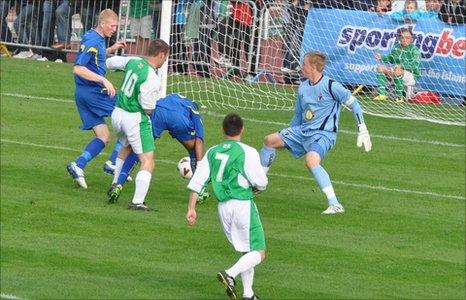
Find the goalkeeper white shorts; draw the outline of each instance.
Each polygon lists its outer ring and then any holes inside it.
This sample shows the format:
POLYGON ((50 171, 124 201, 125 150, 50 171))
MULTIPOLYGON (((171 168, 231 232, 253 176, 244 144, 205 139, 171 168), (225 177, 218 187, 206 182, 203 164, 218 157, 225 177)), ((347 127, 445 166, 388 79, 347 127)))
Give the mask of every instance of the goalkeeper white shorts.
POLYGON ((415 84, 415 80, 414 76, 411 72, 404 70, 402 80, 403 78, 403 84, 406 86, 414 86, 415 84))

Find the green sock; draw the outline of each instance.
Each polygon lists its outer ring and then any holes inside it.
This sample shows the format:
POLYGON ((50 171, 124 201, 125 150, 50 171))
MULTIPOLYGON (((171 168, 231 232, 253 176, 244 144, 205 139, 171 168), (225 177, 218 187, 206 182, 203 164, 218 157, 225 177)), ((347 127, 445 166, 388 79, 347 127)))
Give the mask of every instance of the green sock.
POLYGON ((402 77, 394 77, 395 93, 397 97, 403 97, 404 86, 403 85, 403 81, 402 77))
POLYGON ((377 73, 377 79, 379 84, 378 93, 382 95, 386 95, 386 91, 387 81, 386 75, 383 73, 377 73))

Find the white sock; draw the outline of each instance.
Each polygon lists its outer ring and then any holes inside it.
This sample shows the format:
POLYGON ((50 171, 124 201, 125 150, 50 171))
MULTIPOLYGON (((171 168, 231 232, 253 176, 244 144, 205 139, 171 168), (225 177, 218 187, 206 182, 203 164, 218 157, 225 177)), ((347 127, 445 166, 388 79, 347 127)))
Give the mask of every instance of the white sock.
POLYGON ((267 174, 270 168, 271 167, 268 167, 262 166, 263 169, 266 174, 267 174))
POLYGON ((252 287, 253 286, 254 272, 254 268, 251 268, 241 273, 241 277, 243 286, 243 298, 251 298, 254 294, 252 287))
POLYGON ((117 157, 115 163, 114 177, 113 180, 112 184, 117 182, 119 176, 121 172, 122 167, 125 161, 117 157))
POLYGON ((257 251, 251 251, 242 256, 233 266, 226 270, 226 273, 230 276, 234 278, 236 278, 238 274, 239 274, 245 271, 254 267, 261 262, 261 256, 259 252, 257 251))
POLYGON ((145 170, 141 170, 137 173, 135 181, 135 193, 133 198, 132 203, 137 204, 142 204, 148 191, 151 179, 151 173, 145 170))

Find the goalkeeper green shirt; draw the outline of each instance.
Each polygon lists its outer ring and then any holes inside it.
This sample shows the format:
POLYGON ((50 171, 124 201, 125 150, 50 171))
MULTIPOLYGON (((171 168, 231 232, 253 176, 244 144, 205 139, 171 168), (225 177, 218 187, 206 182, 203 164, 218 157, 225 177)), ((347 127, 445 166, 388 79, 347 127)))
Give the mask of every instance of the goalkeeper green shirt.
POLYGON ((145 116, 145 110, 155 110, 156 102, 160 97, 161 87, 161 81, 154 69, 145 59, 136 57, 120 57, 116 56, 111 58, 107 59, 107 67, 110 69, 125 69, 125 75, 122 86, 118 92, 118 98, 116 106, 128 112, 142 112, 145 116))
POLYGON ((199 194, 208 183, 211 182, 215 196, 219 202, 227 201, 231 199, 242 200, 253 200, 253 187, 261 191, 265 189, 268 182, 266 174, 261 165, 259 154, 255 149, 243 143, 233 140, 225 140, 225 141, 208 149, 202 160, 198 164, 195 173, 189 183, 187 188, 199 194))
POLYGON ((420 66, 421 54, 419 49, 413 44, 409 44, 406 48, 402 48, 400 44, 397 44, 392 50, 390 54, 381 56, 381 61, 399 65, 405 70, 406 70, 413 74, 416 80, 420 74, 420 66))

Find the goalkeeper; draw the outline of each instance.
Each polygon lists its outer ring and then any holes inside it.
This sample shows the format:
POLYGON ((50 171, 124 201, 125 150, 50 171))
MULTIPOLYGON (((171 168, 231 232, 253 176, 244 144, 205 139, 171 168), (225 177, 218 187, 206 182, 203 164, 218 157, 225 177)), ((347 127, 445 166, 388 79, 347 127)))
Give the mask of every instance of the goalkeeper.
POLYGON ((408 99, 412 96, 412 88, 414 85, 420 74, 420 65, 421 55, 420 51, 413 43, 413 37, 411 31, 407 28, 400 29, 400 43, 394 47, 389 55, 382 55, 378 53, 374 54, 377 61, 394 64, 395 65, 391 68, 381 64, 377 66, 377 79, 379 83, 378 95, 373 99, 379 101, 384 101, 388 99, 386 90, 387 88, 387 76, 393 78, 395 87, 396 103, 402 103, 406 101, 403 94, 405 85, 408 89, 406 95, 408 99))
POLYGON ((276 155, 276 150, 286 148, 297 158, 305 155, 306 165, 314 177, 317 183, 327 198, 328 208, 321 214, 330 214, 343 213, 344 209, 337 199, 328 174, 321 165, 321 161, 329 150, 335 146, 342 104, 351 109, 359 128, 359 134, 357 140, 357 147, 364 146, 365 151, 371 151, 371 140, 363 118, 363 112, 358 102, 347 88, 323 74, 326 59, 325 55, 319 52, 307 52, 304 57, 302 67, 303 76, 307 79, 299 85, 294 116, 289 127, 265 137, 263 147, 260 152, 261 163, 265 171, 269 169, 276 155))

